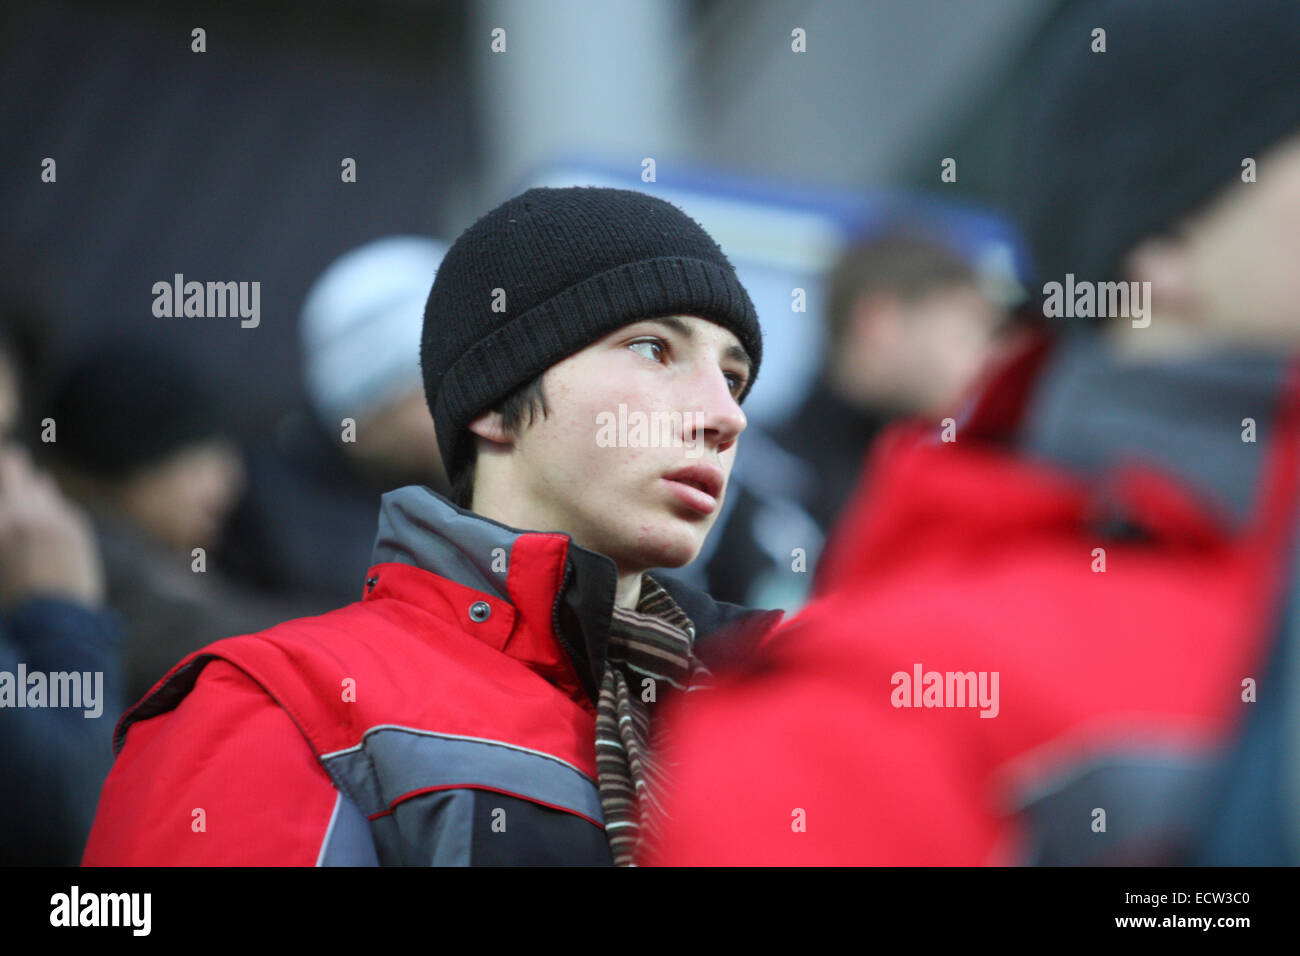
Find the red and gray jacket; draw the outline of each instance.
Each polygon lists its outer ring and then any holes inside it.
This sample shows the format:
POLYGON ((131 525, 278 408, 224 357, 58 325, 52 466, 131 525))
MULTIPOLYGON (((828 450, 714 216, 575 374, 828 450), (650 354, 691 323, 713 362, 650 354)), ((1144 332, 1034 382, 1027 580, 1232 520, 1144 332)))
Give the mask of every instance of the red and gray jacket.
POLYGON ((705 695, 688 695, 675 713, 675 788, 666 797, 667 826, 649 863, 909 865, 1179 863, 1207 825, 1218 759, 1254 710, 1252 685, 1262 701, 1280 692, 1268 679, 1268 659, 1282 616, 1287 567, 1293 567, 1300 465, 1300 393, 1294 371, 1281 356, 1208 356, 1160 366, 1114 361, 1096 338, 1029 344, 990 379, 947 442, 937 426, 900 426, 883 436, 818 573, 819 596, 705 695))
MULTIPOLYGON (((83 865, 337 865, 610 864, 596 781, 594 711, 617 580, 612 560, 574 544, 567 534, 521 532, 459 508, 423 486, 408 486, 382 496, 377 542, 362 600, 321 616, 293 620, 259 633, 224 639, 184 658, 121 718, 113 737, 117 759, 102 792, 83 865)), ((726 655, 741 654, 782 616, 714 602, 705 594, 667 580, 663 585, 694 622, 700 658, 718 667, 726 655)))

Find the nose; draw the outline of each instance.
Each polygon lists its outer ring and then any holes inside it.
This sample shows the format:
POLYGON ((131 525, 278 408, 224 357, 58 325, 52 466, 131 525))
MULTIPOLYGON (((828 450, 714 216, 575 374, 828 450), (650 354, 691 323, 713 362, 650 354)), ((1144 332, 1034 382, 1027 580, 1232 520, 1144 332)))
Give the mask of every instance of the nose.
POLYGON ((708 442, 720 454, 730 447, 747 426, 747 417, 736 400, 726 376, 721 369, 716 367, 704 370, 695 406, 689 410, 693 413, 686 419, 687 425, 686 441, 708 442))

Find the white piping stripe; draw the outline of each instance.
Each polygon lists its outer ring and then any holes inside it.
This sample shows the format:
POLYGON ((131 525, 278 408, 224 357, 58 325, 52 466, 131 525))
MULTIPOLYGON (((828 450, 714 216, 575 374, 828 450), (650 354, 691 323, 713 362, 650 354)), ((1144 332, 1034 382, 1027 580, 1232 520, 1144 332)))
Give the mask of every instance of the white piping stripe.
POLYGON ((331 836, 334 830, 339 814, 343 799, 343 795, 341 791, 336 791, 337 793, 335 805, 324 837, 321 846, 315 866, 319 867, 323 865, 323 861, 329 842, 331 836))
POLYGON ((594 779, 569 762, 550 754, 502 741, 485 738, 436 732, 397 725, 376 725, 364 731, 361 743, 348 748, 321 755, 322 761, 362 750, 365 744, 365 738, 376 732, 386 730, 396 730, 429 737, 489 744, 545 758, 560 764, 572 770, 588 781, 595 783, 594 779))

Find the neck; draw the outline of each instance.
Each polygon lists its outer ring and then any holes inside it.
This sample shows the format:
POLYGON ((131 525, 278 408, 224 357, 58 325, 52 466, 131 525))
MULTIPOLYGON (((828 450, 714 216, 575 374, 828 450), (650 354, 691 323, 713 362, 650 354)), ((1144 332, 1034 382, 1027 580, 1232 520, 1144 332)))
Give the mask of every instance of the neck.
POLYGON ((639 600, 642 584, 642 572, 623 573, 620 571, 617 583, 615 603, 618 607, 628 610, 635 610, 639 600))

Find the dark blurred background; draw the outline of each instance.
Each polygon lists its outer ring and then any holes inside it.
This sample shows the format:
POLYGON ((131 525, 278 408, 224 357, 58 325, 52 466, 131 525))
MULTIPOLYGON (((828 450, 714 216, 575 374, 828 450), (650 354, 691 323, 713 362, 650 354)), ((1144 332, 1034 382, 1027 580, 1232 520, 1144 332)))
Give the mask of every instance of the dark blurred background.
POLYGON ((0 29, 4 98, 0 113, 0 204, 6 211, 4 250, 7 278, 46 298, 66 343, 92 325, 138 323, 215 368, 235 427, 266 436, 297 397, 300 366, 295 317, 310 283, 335 257, 367 240, 392 232, 453 237, 475 217, 560 157, 593 161, 636 177, 643 157, 656 157, 661 184, 688 167, 795 188, 852 190, 911 187, 997 204, 1015 183, 1004 119, 1020 53, 1060 6, 1051 0, 942 0, 870 4, 663 0, 637 3, 265 2, 254 5, 104 2, 6 4, 0 29), (263 320, 255 331, 217 320, 154 320, 150 286, 178 272, 200 280, 261 280, 263 320), (789 32, 804 27, 811 56, 790 56, 789 32), (961 156, 956 182, 939 184, 939 160, 961 156), (508 25, 506 56, 489 52, 492 28, 508 25), (40 161, 57 158, 58 186, 40 182, 40 161), (357 182, 339 181, 343 157, 357 159, 357 182), (190 30, 205 28, 207 52, 192 54, 190 30))

